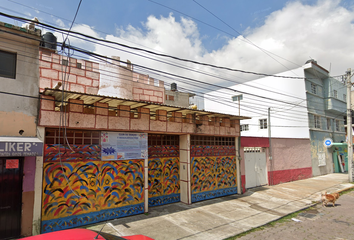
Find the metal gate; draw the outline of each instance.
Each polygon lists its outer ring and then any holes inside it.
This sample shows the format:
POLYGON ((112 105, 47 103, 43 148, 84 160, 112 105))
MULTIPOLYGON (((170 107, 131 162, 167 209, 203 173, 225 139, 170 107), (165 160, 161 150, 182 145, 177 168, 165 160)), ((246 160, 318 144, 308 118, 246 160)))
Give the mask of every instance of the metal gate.
POLYGON ((16 237, 19 237, 21 233, 21 217, 22 195, 22 178, 23 158, 1 157, 0 160, 0 239, 4 239, 16 237))
POLYGON ((148 134, 148 152, 149 156, 148 163, 148 179, 149 207, 163 205, 176 202, 180 202, 180 186, 179 163, 179 135, 170 135, 148 134))
POLYGON ((246 188, 250 188, 265 185, 267 185, 268 181, 267 176, 266 155, 265 152, 246 152, 244 153, 245 159, 245 173, 246 181, 245 186, 246 188))

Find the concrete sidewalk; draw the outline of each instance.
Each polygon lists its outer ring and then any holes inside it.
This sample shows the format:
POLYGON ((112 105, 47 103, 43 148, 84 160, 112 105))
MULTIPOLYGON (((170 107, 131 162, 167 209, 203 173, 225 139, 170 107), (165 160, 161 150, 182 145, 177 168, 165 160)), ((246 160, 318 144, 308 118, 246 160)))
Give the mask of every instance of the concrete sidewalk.
POLYGON ((348 174, 329 174, 327 175, 271 186, 260 187, 249 190, 244 195, 233 195, 187 205, 182 203, 178 203, 157 207, 149 208, 149 213, 109 221, 106 225, 102 224, 98 224, 88 227, 90 229, 99 230, 104 226, 103 231, 116 235, 126 235, 143 234, 157 240, 180 239, 198 239, 202 240, 211 239, 224 239, 238 234, 278 219, 289 214, 308 207, 319 201, 321 191, 334 192, 342 191, 346 189, 354 187, 354 184, 348 183, 348 174))

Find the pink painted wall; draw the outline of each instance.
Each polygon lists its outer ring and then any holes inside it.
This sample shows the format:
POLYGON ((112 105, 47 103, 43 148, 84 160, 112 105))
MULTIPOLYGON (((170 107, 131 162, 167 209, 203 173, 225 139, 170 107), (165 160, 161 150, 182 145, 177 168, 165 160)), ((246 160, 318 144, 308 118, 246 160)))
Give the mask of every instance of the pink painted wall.
MULTIPOLYGON (((150 120, 150 108, 138 108, 138 117, 133 117, 128 114, 130 109, 129 106, 116 106, 117 115, 112 117, 108 111, 102 111, 100 107, 108 107, 108 103, 102 103, 92 109, 92 112, 88 113, 86 108, 80 107, 83 101, 70 99, 69 102, 69 111, 66 115, 65 124, 68 128, 83 129, 117 131, 132 131, 155 132, 184 134, 188 133, 193 134, 197 133, 218 136, 231 136, 235 137, 239 136, 239 120, 231 120, 227 118, 223 118, 221 124, 215 124, 209 125, 209 120, 202 121, 202 125, 197 127, 197 125, 188 119, 185 118, 181 119, 180 116, 174 116, 170 118, 167 118, 167 111, 157 110, 156 113, 158 116, 156 120, 150 120), (128 107, 128 109, 123 108, 128 107)), ((42 96, 41 103, 41 107, 38 126, 49 127, 59 127, 59 122, 60 112, 55 110, 53 102, 54 97, 48 96, 42 96)))
POLYGON ((41 93, 46 88, 54 88, 58 82, 62 82, 63 79, 67 80, 68 86, 65 90, 72 91, 81 92, 91 94, 98 94, 99 81, 100 77, 99 68, 99 64, 93 62, 71 58, 68 66, 62 65, 62 60, 67 58, 66 56, 62 56, 57 54, 52 51, 44 49, 40 49, 39 54, 39 60, 40 82, 39 86, 41 93), (82 64, 80 69, 77 64, 82 64))
POLYGON ((281 139, 273 138, 272 141, 272 152, 274 168, 273 170, 275 171, 291 169, 307 168, 311 168, 311 144, 309 139, 290 139, 279 138, 281 139))
POLYGON ((35 175, 36 161, 36 157, 25 157, 24 160, 23 174, 24 174, 23 178, 23 182, 22 205, 21 228, 21 234, 24 236, 28 236, 32 235, 33 208, 34 204, 34 189, 35 175))
POLYGON ((129 60, 125 63, 120 61, 120 57, 112 57, 114 60, 109 63, 104 64, 100 64, 100 77, 99 90, 98 94, 102 95, 135 100, 140 101, 145 101, 159 103, 164 103, 165 101, 164 97, 165 93, 164 82, 162 81, 156 81, 148 75, 139 73, 133 71, 133 65, 129 60))
MULTIPOLYGON (((312 177, 311 154, 311 145, 309 139, 272 138, 271 140, 273 165, 271 165, 269 158, 269 148, 266 149, 266 154, 268 175, 268 179, 269 183, 277 184, 287 182, 308 178, 312 177)), ((255 137, 254 141, 245 141, 245 143, 241 149, 241 155, 242 159, 240 164, 241 172, 241 179, 244 188, 245 178, 245 171, 244 152, 243 147, 262 147, 258 145, 264 145, 269 138, 256 139, 255 137)), ((242 144, 242 137, 241 138, 241 146, 242 144)))
POLYGON ((24 164, 23 175, 24 173, 23 180, 23 192, 35 191, 34 190, 34 183, 35 175, 36 161, 36 157, 25 157, 24 164))

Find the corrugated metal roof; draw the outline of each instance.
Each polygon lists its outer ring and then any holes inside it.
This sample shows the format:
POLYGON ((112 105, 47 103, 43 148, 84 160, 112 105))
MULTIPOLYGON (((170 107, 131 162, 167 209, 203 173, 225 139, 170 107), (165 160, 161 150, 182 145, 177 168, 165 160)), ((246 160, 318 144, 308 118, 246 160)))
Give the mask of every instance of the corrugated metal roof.
POLYGON ((194 114, 197 116, 202 116, 207 115, 210 117, 226 117, 232 120, 237 119, 241 120, 246 119, 250 119, 250 117, 226 114, 201 110, 194 110, 189 108, 167 105, 151 102, 143 101, 139 101, 128 99, 98 95, 77 92, 69 91, 64 91, 57 89, 52 89, 46 88, 42 94, 48 96, 55 96, 55 106, 60 107, 63 99, 64 105, 66 105, 69 99, 74 99, 83 100, 86 106, 93 106, 94 103, 98 102, 103 103, 107 103, 111 109, 116 109, 118 105, 124 105, 129 106, 132 110, 136 109, 140 107, 149 108, 152 115, 155 114, 156 110, 165 110, 169 113, 174 112, 179 112, 183 115, 190 114, 194 114))

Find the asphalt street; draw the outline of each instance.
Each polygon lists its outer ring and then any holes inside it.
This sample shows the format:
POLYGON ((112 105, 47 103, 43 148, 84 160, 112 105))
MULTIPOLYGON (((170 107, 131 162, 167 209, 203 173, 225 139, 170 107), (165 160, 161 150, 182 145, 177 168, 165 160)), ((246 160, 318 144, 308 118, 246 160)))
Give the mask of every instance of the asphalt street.
POLYGON ((281 239, 321 240, 354 240, 354 216, 353 212, 354 206, 354 191, 341 195, 336 204, 336 206, 328 205, 328 207, 323 207, 320 203, 300 213, 291 219, 288 219, 284 222, 277 223, 273 226, 265 226, 263 230, 259 230, 248 234, 247 235, 236 239, 241 240, 246 240, 250 239, 255 240, 277 240, 281 239))

